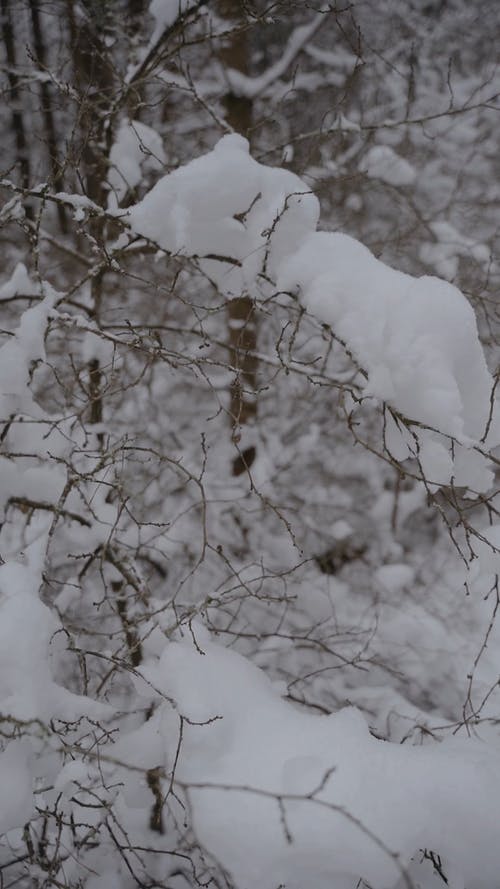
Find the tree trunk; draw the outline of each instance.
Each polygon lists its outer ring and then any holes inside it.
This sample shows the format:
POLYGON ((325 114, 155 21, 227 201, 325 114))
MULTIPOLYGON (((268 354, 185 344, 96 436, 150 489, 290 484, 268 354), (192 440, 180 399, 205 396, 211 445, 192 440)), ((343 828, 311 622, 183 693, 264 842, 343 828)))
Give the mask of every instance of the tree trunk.
MULTIPOLYGON (((68 0, 68 17, 74 56, 74 68, 76 85, 82 96, 79 120, 81 135, 80 156, 86 195, 100 206, 104 206, 107 195, 106 185, 108 169, 108 160, 112 142, 112 129, 109 117, 113 83, 113 73, 108 61, 107 53, 99 32, 104 30, 104 9, 99 0, 86 0, 84 13, 75 10, 73 0, 68 0)), ((103 417, 103 401, 102 397, 103 375, 99 358, 94 358, 88 363, 90 404, 89 421, 92 425, 101 424, 103 417)), ((90 313, 93 321, 99 326, 103 293, 104 271, 100 271, 91 281, 92 308, 90 313)), ((90 234, 98 247, 104 244, 106 223, 103 217, 96 216, 89 221, 90 234)), ((98 432, 98 440, 102 448, 105 440, 102 432, 98 432)))
MULTIPOLYGON (((30 164, 23 115, 21 109, 21 99, 17 72, 16 45, 11 13, 13 7, 9 0, 0 0, 0 7, 2 19, 2 35, 6 52, 11 112, 12 127, 14 132, 16 145, 17 159, 20 168, 22 188, 28 189, 30 185, 30 164)), ((25 205, 26 217, 33 219, 33 210, 31 205, 28 201, 25 205)))
MULTIPOLYGON (((232 439, 239 451, 232 464, 232 474, 238 476, 251 467, 256 455, 256 450, 252 435, 257 415, 257 399, 256 394, 258 365, 255 355, 257 344, 257 320, 254 303, 249 295, 243 294, 229 301, 227 313, 231 362, 236 372, 231 386, 229 411, 232 428, 232 439)), ((226 67, 237 70, 245 74, 249 74, 249 52, 247 31, 238 30, 227 38, 226 44, 220 51, 220 59, 226 67)), ((235 95, 229 91, 225 96, 226 118, 233 130, 249 138, 252 122, 252 99, 235 95)), ((242 24, 241 5, 237 0, 219 0, 219 12, 223 17, 237 26, 242 24)))
MULTIPOLYGON (((62 178, 62 166, 60 162, 57 141, 50 87, 46 80, 41 80, 39 86, 46 143, 47 147, 50 173, 53 185, 56 190, 64 190, 62 178)), ((45 71, 47 67, 47 57, 40 16, 38 0, 29 0, 32 27, 36 60, 41 71, 45 71)), ((63 204, 57 203, 57 211, 60 230, 65 235, 68 230, 66 212, 63 204)))

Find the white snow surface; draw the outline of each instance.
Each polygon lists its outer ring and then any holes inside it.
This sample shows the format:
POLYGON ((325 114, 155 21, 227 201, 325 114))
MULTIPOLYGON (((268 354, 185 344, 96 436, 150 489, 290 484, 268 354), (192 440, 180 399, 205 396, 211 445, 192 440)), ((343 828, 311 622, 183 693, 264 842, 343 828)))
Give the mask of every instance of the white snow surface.
MULTIPOLYGON (((297 176, 286 170, 262 166, 249 155, 247 140, 238 135, 223 136, 214 150, 166 176, 128 213, 131 228, 169 252, 198 257, 202 269, 228 298, 245 292, 256 293, 271 278, 279 289, 296 293, 305 308, 322 322, 330 325, 368 375, 365 393, 388 403, 403 415, 460 441, 459 466, 454 464, 447 439, 428 433, 422 436, 421 461, 434 484, 448 484, 454 473, 457 484, 470 485, 476 492, 487 489, 492 476, 482 455, 467 449, 482 439, 488 422, 493 383, 479 339, 474 311, 462 293, 448 282, 432 276, 416 278, 387 266, 356 239, 341 233, 316 231, 320 203, 297 176)), ((496 408, 486 445, 496 444, 500 438, 500 429, 496 408)))
POLYGON ((25 265, 20 261, 16 266, 9 280, 0 286, 0 301, 10 299, 18 295, 34 295, 38 292, 37 289, 31 280, 25 265))
POLYGON ((456 287, 435 277, 416 278, 391 268, 375 258, 367 248, 355 239, 340 233, 314 233, 308 237, 280 275, 277 286, 286 290, 299 287, 303 303, 315 315, 331 325, 333 329, 348 345, 369 376, 366 392, 388 402, 406 416, 420 421, 457 438, 479 439, 484 433, 489 411, 489 397, 493 385, 478 337, 475 317, 471 306, 456 287))
POLYGON ((222 137, 212 152, 195 160, 162 178, 138 205, 130 209, 129 220, 132 230, 151 239, 167 251, 200 258, 215 256, 219 259, 204 259, 202 267, 217 283, 222 292, 229 298, 253 287, 258 276, 264 270, 275 274, 279 264, 299 247, 307 233, 315 229, 319 216, 319 203, 307 186, 290 171, 262 166, 249 155, 247 140, 237 135, 222 137))
POLYGON ((500 753, 482 741, 453 739, 420 748, 380 741, 371 735, 361 713, 350 706, 331 716, 319 716, 299 711, 279 697, 262 671, 236 653, 209 642, 196 632, 200 651, 189 641, 169 643, 159 661, 141 669, 147 682, 141 691, 150 697, 152 686, 176 704, 162 703, 152 719, 115 746, 116 756, 123 762, 145 768, 162 763, 171 771, 176 756, 181 716, 183 721, 182 739, 175 771, 176 783, 188 793, 197 838, 229 872, 238 889, 274 889, 279 885, 299 889, 307 885, 320 889, 351 889, 361 877, 376 889, 398 885, 413 854, 424 848, 435 850, 449 864, 455 887, 466 884, 469 889, 491 889, 497 879, 500 857, 496 836, 500 805, 500 753))
POLYGON ((32 785, 28 763, 30 754, 29 743, 21 741, 15 741, 8 744, 4 751, 0 753, 0 837, 13 828, 21 827, 29 821, 34 811, 34 800, 32 792, 32 785))
POLYGON ((108 199, 108 207, 113 208, 118 206, 128 191, 136 187, 140 182, 143 176, 143 171, 161 169, 166 160, 162 139, 156 131, 140 121, 134 120, 130 122, 122 121, 118 129, 117 136, 110 152, 110 171, 108 177, 108 183, 111 189, 108 199))
POLYGON ((369 149, 359 166, 360 171, 365 173, 370 178, 380 180, 395 187, 412 185, 415 181, 416 177, 416 172, 412 165, 393 150, 390 146, 384 145, 376 145, 369 149))
POLYGON ((3 296, 10 296, 21 292, 31 294, 41 291, 41 301, 24 312, 17 327, 7 341, 0 348, 0 378, 2 385, 0 396, 0 418, 5 418, 17 411, 39 416, 41 411, 35 403, 29 390, 30 370, 33 362, 45 359, 44 335, 47 323, 59 295, 47 282, 42 282, 37 290, 30 280, 24 265, 18 264, 11 278, 1 289, 3 296))
POLYGON ((109 715, 109 707, 84 697, 73 694, 53 681, 50 661, 55 639, 61 626, 53 612, 39 598, 38 591, 41 586, 47 536, 47 530, 41 522, 39 534, 27 549, 25 563, 13 560, 0 565, 0 710, 3 715, 22 720, 42 719, 48 720, 56 716, 74 719, 86 713, 95 717, 109 715))
POLYGON ((415 572, 410 566, 405 564, 394 563, 381 566, 375 570, 374 575, 376 583, 389 592, 395 594, 406 588, 410 588, 415 579, 415 572))

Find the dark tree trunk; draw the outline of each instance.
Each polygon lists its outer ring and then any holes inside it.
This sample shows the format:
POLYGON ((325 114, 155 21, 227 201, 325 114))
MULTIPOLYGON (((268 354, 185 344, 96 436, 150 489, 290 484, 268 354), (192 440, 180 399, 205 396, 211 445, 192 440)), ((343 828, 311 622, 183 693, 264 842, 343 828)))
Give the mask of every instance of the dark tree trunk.
MULTIPOLYGON (((53 186, 57 189, 64 190, 63 181, 63 171, 59 156, 54 118, 52 106, 52 100, 50 86, 45 80, 41 80, 39 86, 45 135, 49 160, 49 168, 53 186)), ((40 16, 38 0, 29 0, 35 53, 36 59, 40 70, 44 72, 47 68, 47 57, 40 16)), ((66 234, 68 230, 66 212, 63 204, 57 203, 57 210, 59 225, 62 233, 66 234)))
MULTIPOLYGON (((67 0, 68 18, 74 56, 75 84, 81 95, 79 115, 81 176, 87 196, 101 207, 105 204, 107 196, 108 159, 112 143, 111 108, 111 98, 113 94, 113 74, 104 43, 101 38, 105 25, 105 9, 100 0, 85 0, 83 16, 81 9, 76 12, 73 0, 67 0)), ((103 375, 100 361, 95 357, 89 363, 89 391, 90 407, 89 422, 94 425, 103 423, 103 375)), ((103 294, 104 270, 91 279, 92 310, 91 317, 99 326, 103 294)), ((106 235, 106 222, 103 217, 97 216, 90 220, 89 230, 97 246, 103 245, 106 235)), ((104 442, 104 435, 98 431, 98 439, 102 448, 104 442)))
MULTIPOLYGON (((231 363, 235 370, 235 375, 231 385, 229 410, 232 427, 232 439, 239 449, 239 455, 233 460, 232 469, 233 475, 240 475, 253 464, 256 454, 255 442, 246 441, 257 417, 257 399, 256 395, 258 363, 255 356, 257 345, 257 319, 253 301, 247 294, 243 294, 229 301, 227 310, 231 363)), ((228 69, 235 69, 245 74, 249 74, 249 52, 247 32, 239 27, 227 39, 226 44, 220 51, 220 59, 228 69)), ((226 119, 234 131, 249 138, 252 124, 253 104, 251 99, 228 92, 225 97, 226 119)), ((242 6, 237 0, 219 0, 219 12, 227 20, 241 26, 242 22, 241 14, 242 6)))
MULTIPOLYGON (((2 19, 2 35, 4 43, 7 61, 7 72, 9 87, 12 126, 14 133, 16 145, 17 160, 20 170, 22 187, 26 189, 30 188, 30 165, 24 120, 21 108, 21 99, 17 74, 16 41, 11 14, 13 7, 10 0, 0 0, 0 7, 2 19)), ((33 219, 33 210, 31 204, 25 203, 26 217, 33 219)))

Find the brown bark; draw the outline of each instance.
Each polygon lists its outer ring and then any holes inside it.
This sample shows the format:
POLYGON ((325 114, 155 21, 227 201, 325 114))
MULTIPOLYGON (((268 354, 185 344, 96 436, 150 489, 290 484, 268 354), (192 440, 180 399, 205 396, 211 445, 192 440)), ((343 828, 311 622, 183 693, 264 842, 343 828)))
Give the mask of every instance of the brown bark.
MULTIPOLYGON (((30 185, 30 165, 23 114, 21 110, 21 99, 18 78, 16 73, 17 67, 15 36, 11 13, 13 7, 9 0, 0 0, 0 8, 2 20, 2 34, 7 60, 7 72, 9 87, 12 126, 14 133, 16 145, 17 159, 20 169, 22 187, 28 189, 30 185)), ((26 215, 29 219, 33 219, 33 209, 28 202, 26 208, 26 215)))
MULTIPOLYGON (((85 15, 77 19, 73 0, 67 0, 68 18, 73 49, 75 84, 81 95, 81 106, 79 110, 79 120, 81 136, 80 154, 82 179, 84 183, 86 195, 101 207, 105 204, 107 193, 106 186, 109 154, 112 143, 112 130, 110 118, 113 89, 113 73, 98 29, 103 27, 103 7, 99 0, 85 0, 85 15)), ((88 364, 90 408, 89 421, 92 425, 101 424, 103 417, 103 401, 102 397, 103 375, 99 359, 92 359, 88 364)), ((91 280, 92 309, 91 317, 99 325, 103 293, 104 271, 91 280)), ((104 244, 106 223, 103 217, 95 216, 89 222, 90 233, 98 246, 104 244)), ((98 440, 102 448, 104 442, 104 436, 99 431, 98 440)))
MULTIPOLYGON (((116 607, 122 624, 129 653, 131 666, 135 669, 140 666, 143 660, 143 653, 140 635, 136 627, 129 617, 127 606, 127 600, 124 589, 123 581, 113 581, 111 585, 113 591, 116 595, 116 607)), ((147 784, 153 796, 153 802, 150 813, 149 826, 151 830, 162 835, 164 831, 163 810, 164 802, 161 781, 162 770, 159 766, 147 770, 146 775, 147 784)))
MULTIPOLYGON (((227 313, 232 365, 236 370, 230 391, 230 405, 229 410, 232 428, 232 439, 239 447, 240 453, 232 462, 232 475, 240 475, 253 464, 256 454, 255 444, 246 444, 246 433, 255 422, 257 415, 257 400, 256 396, 258 363, 255 357, 257 346, 257 321, 254 303, 250 296, 244 293, 228 302, 227 313)), ((234 23, 236 29, 227 39, 220 52, 221 61, 227 67, 249 75, 249 63, 248 32, 242 28, 241 5, 237 0, 219 0, 219 13, 229 22, 234 23)), ((233 130, 249 138, 252 124, 253 103, 251 99, 236 95, 229 91, 224 98, 227 121, 233 130)))
MULTIPOLYGON (((41 109, 43 118, 46 144, 48 152, 50 172, 54 189, 64 190, 62 178, 62 167, 59 156, 54 118, 52 107, 52 98, 49 84, 45 80, 41 80, 39 86, 41 102, 41 109)), ((29 0, 36 60, 41 71, 45 71, 47 67, 47 58, 39 10, 38 0, 29 0)), ((60 231, 66 235, 68 229, 66 212, 62 203, 56 203, 60 231)))
MULTIPOLYGON (((136 37, 140 32, 147 9, 147 5, 146 0, 128 0, 127 19, 127 33, 132 46, 136 37)), ((140 78, 137 83, 131 84, 126 94, 126 103, 128 115, 130 119, 140 119, 142 102, 141 87, 140 78)))
MULTIPOLYGON (((79 112, 79 127, 81 135, 80 154, 86 194, 92 200, 102 205, 106 196, 107 161, 112 142, 111 128, 108 124, 113 91, 113 72, 109 62, 107 52, 98 31, 103 7, 97 0, 89 0, 85 5, 86 14, 82 16, 80 11, 76 19, 74 0, 68 0, 67 4, 70 33, 74 57, 75 84, 81 96, 79 112)), ((96 237, 101 236, 104 223, 101 217, 95 217, 91 222, 93 229, 92 234, 96 237)))

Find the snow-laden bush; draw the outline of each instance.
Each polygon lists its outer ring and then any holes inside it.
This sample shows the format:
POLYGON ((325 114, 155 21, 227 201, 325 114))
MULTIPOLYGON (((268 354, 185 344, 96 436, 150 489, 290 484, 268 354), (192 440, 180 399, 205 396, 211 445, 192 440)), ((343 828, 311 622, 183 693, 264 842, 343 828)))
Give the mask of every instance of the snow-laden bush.
MULTIPOLYGON (((195 513, 203 543, 196 569, 209 551, 223 558, 223 544, 215 548, 206 513, 230 495, 178 456, 159 453, 153 426, 147 444, 128 433, 141 399, 127 407, 128 392, 143 378, 134 365, 136 351, 147 351, 131 325, 126 336, 92 323, 70 297, 41 280, 38 285, 17 268, 5 292, 26 291, 40 300, 24 313, 0 350, 1 401, 8 455, 1 459, 3 509, 18 512, 1 531, 6 560, 0 568, 0 709, 5 747, 0 756, 0 827, 4 837, 3 868, 26 862, 32 885, 84 885, 92 889, 159 884, 178 859, 195 884, 233 885, 241 889, 353 887, 363 880, 374 887, 439 885, 491 889, 499 872, 500 757, 487 690, 478 712, 468 713, 463 725, 479 737, 437 739, 439 720, 428 728, 429 744, 402 745, 373 736, 363 715, 350 705, 326 716, 299 710, 277 676, 274 684, 246 658, 210 638, 202 623, 217 629, 217 614, 231 611, 231 589, 211 590, 211 573, 190 605, 178 599, 189 572, 174 596, 154 594, 145 578, 144 559, 156 560, 158 541, 165 533, 165 553, 173 553, 183 517, 195 513), (96 400, 96 374, 107 374, 112 405, 116 385, 121 398, 108 425, 101 414, 85 424, 73 393, 61 384, 61 335, 75 338, 81 359, 80 388, 96 400), (172 474, 172 530, 149 516, 147 463, 152 460, 172 474), (98 593, 98 575, 115 598, 98 593), (196 500, 177 489, 182 477, 196 500)), ((356 367, 345 377, 344 410, 351 425, 381 405, 385 416, 379 450, 430 495, 460 486, 468 504, 490 490, 492 451, 499 437, 493 379, 488 371, 470 304, 457 288, 434 277, 414 278, 386 266, 358 241, 340 233, 318 231, 319 203, 295 174, 255 162, 244 139, 233 135, 224 137, 213 150, 160 179, 136 206, 104 210, 91 203, 75 208, 119 224, 121 231, 104 261, 116 264, 140 243, 166 257, 193 264, 225 300, 243 293, 270 303, 286 295, 337 336, 356 367)), ((474 557, 469 582, 495 590, 498 533, 461 521, 474 557)), ((413 583, 413 571, 395 562, 379 569, 375 580, 390 597, 413 583)), ((301 590, 298 604, 312 617, 320 599, 301 590)), ((243 601, 262 594, 242 571, 243 601)), ((161 359, 169 349, 150 338, 148 360, 161 359)), ((331 589, 341 608, 348 607, 340 582, 331 589)), ((494 657, 482 677, 486 689, 497 667, 494 657)), ((339 541, 350 537, 346 523, 335 532, 339 541)), ((428 647, 435 655, 445 643, 444 636, 428 647)), ((71 206, 73 196, 59 193, 57 200, 71 206)), ((484 644, 495 637, 491 623, 484 644)))

